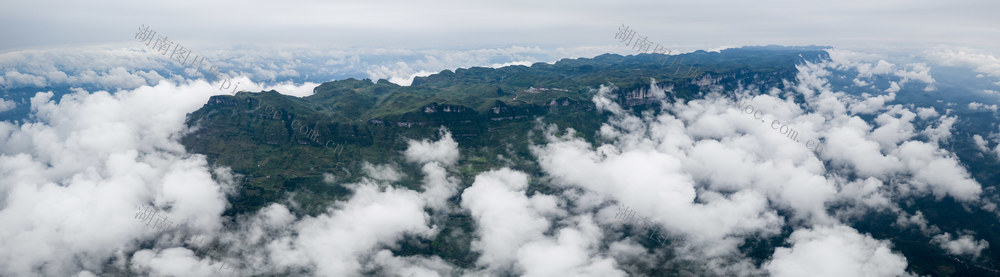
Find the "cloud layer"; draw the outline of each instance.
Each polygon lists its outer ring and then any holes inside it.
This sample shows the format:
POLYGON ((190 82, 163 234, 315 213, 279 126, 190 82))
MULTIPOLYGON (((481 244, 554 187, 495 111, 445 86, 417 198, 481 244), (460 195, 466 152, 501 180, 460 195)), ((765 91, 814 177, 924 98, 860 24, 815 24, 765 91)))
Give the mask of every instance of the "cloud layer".
MULTIPOLYGON (((145 276, 242 276, 254 274, 333 276, 393 275, 446 276, 455 273, 474 276, 519 275, 630 276, 651 268, 699 275, 862 276, 905 276, 908 262, 889 241, 850 227, 852 219, 873 211, 895 214, 895 228, 915 228, 943 252, 960 257, 979 257, 991 245, 967 230, 944 232, 919 211, 907 213, 899 203, 918 198, 954 201, 972 210, 987 209, 983 188, 944 145, 953 140, 952 127, 959 117, 927 107, 893 104, 896 94, 875 79, 891 77, 927 88, 936 82, 925 64, 896 65, 882 60, 866 61, 841 53, 828 63, 799 65, 796 80, 786 80, 785 89, 748 86, 732 91, 702 82, 705 98, 674 102, 672 87, 650 83, 652 99, 663 101, 661 111, 635 113, 612 100, 620 90, 611 85, 596 88, 593 104, 610 119, 597 132, 598 142, 585 141, 564 126, 539 124, 536 130, 546 141, 530 148, 544 175, 537 177, 513 168, 489 168, 465 184, 457 176, 463 153, 447 129, 442 128, 434 138, 409 140, 399 160, 419 168, 419 190, 398 186, 405 173, 394 164, 366 164, 361 180, 342 184, 330 173, 326 181, 350 188, 351 196, 332 203, 318 215, 295 215, 292 201, 274 203, 253 213, 226 217, 226 195, 237 193, 231 171, 208 164, 203 156, 189 153, 176 141, 187 132, 183 119, 219 91, 215 85, 197 81, 178 86, 169 81, 114 93, 77 89, 55 102, 52 92, 38 93, 31 99, 32 121, 0 123, 0 242, 0 275, 33 276, 96 276, 128 271, 145 276), (467 215, 472 223, 469 246, 476 262, 465 266, 435 255, 402 255, 400 248, 439 236, 450 216, 467 215), (740 249, 748 239, 778 239, 785 243, 758 263, 740 249), (835 70, 851 70, 852 84, 871 92, 858 95, 832 89, 831 80, 835 70), (138 208, 148 206, 173 224, 169 228, 153 229, 136 219, 138 208), (623 204, 643 220, 623 220, 617 213, 623 204), (532 189, 534 182, 551 189, 532 189)), ((980 151, 990 152, 990 137, 979 137, 973 142, 980 151)), ((234 79, 252 86, 248 77, 234 79)))

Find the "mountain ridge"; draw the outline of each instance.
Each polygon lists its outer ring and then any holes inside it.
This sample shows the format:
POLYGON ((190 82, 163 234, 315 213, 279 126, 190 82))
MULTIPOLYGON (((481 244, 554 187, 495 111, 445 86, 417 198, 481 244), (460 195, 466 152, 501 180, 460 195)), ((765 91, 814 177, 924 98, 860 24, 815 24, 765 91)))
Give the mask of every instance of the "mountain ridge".
MULTIPOLYGON (((643 54, 626 56, 605 54, 591 58, 563 59, 552 64, 536 63, 531 66, 512 65, 496 69, 480 67, 442 71, 429 76, 415 78, 411 86, 401 86, 384 80, 350 79, 326 82, 317 87, 314 94, 306 97, 287 96, 271 91, 212 96, 204 107, 190 114, 186 123, 196 130, 180 140, 190 151, 206 155, 210 162, 231 167, 236 172, 246 176, 229 213, 236 214, 250 211, 294 193, 298 197, 318 197, 317 201, 297 198, 315 208, 348 194, 347 188, 323 183, 323 172, 347 172, 343 180, 357 179, 363 161, 378 163, 392 162, 405 164, 397 159, 409 139, 433 138, 442 125, 450 131, 464 153, 459 165, 464 179, 502 163, 495 156, 500 153, 527 172, 539 173, 530 158, 529 145, 539 137, 531 135, 538 121, 576 130, 591 142, 606 115, 597 112, 591 99, 601 85, 618 87, 617 101, 638 111, 654 109, 660 102, 647 92, 655 79, 657 86, 670 88, 669 101, 683 101, 701 96, 700 87, 707 84, 720 85, 729 90, 742 86, 744 80, 753 80, 762 87, 782 86, 782 80, 793 79, 798 64, 830 59, 823 47, 781 47, 767 46, 729 49, 716 52, 699 51, 679 55, 643 54), (679 72, 697 72, 684 76, 679 72)), ((403 180, 401 184, 417 188, 417 180, 403 180)), ((305 208, 303 212, 312 213, 320 210, 305 208)))

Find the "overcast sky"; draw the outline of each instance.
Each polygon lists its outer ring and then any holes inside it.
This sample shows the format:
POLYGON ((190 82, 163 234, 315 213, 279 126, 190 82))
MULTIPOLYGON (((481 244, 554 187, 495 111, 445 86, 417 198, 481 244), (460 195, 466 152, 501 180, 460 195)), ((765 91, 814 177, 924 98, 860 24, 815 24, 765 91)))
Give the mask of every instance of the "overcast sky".
POLYGON ((358 1, 350 3, 339 1, 241 1, 237 3, 214 1, 115 1, 42 1, 4 1, 0 6, 0 51, 80 46, 85 45, 134 46, 133 35, 141 24, 146 24, 179 43, 193 46, 230 48, 247 46, 384 47, 456 49, 512 46, 566 47, 616 44, 613 35, 621 24, 628 25, 654 42, 685 50, 747 45, 828 45, 846 48, 894 46, 927 47, 945 44, 990 49, 1000 49, 1000 17, 996 16, 1000 2, 987 0, 969 1, 857 1, 631 1, 624 3, 609 1, 421 1, 358 1))

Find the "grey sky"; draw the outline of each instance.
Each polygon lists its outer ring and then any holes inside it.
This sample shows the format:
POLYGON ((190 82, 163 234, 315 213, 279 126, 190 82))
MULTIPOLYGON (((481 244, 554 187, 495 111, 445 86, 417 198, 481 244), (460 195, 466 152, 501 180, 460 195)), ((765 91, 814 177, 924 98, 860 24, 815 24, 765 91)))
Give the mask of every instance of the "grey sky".
POLYGON ((619 25, 627 24, 654 42, 685 50, 729 46, 775 44, 788 45, 829 45, 841 47, 873 47, 890 46, 927 47, 944 44, 991 49, 1000 49, 1000 18, 995 13, 1000 10, 999 1, 856 1, 633 1, 625 2, 597 1, 528 1, 524 0, 480 2, 439 0, 422 2, 400 1, 331 2, 327 1, 243 1, 235 4, 213 1, 102 1, 95 3, 80 1, 6 1, 0 7, 0 51, 84 45, 135 46, 131 36, 142 23, 185 45, 231 47, 284 45, 461 49, 474 47, 615 45, 613 35, 619 25))

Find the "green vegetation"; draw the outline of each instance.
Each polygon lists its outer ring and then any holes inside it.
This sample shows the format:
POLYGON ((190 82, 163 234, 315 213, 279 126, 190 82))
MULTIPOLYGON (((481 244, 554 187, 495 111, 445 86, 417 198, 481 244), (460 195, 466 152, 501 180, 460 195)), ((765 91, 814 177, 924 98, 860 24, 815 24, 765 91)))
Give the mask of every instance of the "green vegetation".
MULTIPOLYGON (((496 69, 475 67, 415 78, 411 86, 400 86, 384 80, 376 81, 351 79, 324 83, 316 88, 314 95, 302 98, 282 95, 274 91, 255 93, 241 92, 234 96, 214 96, 203 108, 189 115, 188 124, 200 128, 181 140, 191 151, 206 155, 212 162, 227 166, 246 176, 229 214, 251 211, 294 193, 302 205, 301 213, 312 214, 323 211, 329 202, 349 195, 345 187, 323 183, 323 173, 330 173, 345 181, 358 180, 362 163, 394 163, 411 176, 419 176, 418 169, 399 160, 408 139, 434 138, 440 125, 446 127, 460 144, 462 159, 456 168, 466 182, 481 171, 508 166, 531 173, 538 173, 527 146, 540 141, 537 119, 564 128, 571 127, 591 142, 605 115, 596 112, 591 99, 600 85, 615 85, 621 93, 649 89, 651 77, 661 85, 674 85, 674 91, 667 96, 677 100, 689 99, 700 95, 691 78, 680 79, 675 75, 693 65, 699 73, 693 79, 707 77, 728 88, 736 87, 739 81, 751 79, 775 85, 794 76, 795 65, 807 57, 811 60, 827 58, 820 48, 749 47, 712 53, 702 51, 676 56, 645 54, 626 56, 607 54, 590 59, 565 59, 553 64, 538 63, 531 66, 510 66, 496 69)), ((620 102, 638 111, 654 107, 658 103, 620 94, 620 102)), ((417 177, 412 177, 399 185, 419 189, 417 177)))
MULTIPOLYGON (((314 95, 303 98, 281 95, 274 91, 213 97, 204 107, 189 116, 189 125, 201 127, 181 141, 192 151, 204 154, 213 162, 230 167, 246 176, 230 214, 250 211, 297 191, 306 214, 320 213, 329 201, 347 196, 349 192, 343 187, 322 183, 322 173, 336 174, 340 180, 357 180, 362 161, 374 163, 395 163, 409 173, 419 173, 398 159, 408 140, 434 137, 439 126, 447 127, 460 144, 463 155, 458 167, 460 175, 468 181, 479 172, 503 166, 510 166, 536 174, 528 147, 532 139, 538 140, 536 117, 563 128, 572 127, 590 141, 604 118, 594 108, 591 99, 600 85, 614 85, 624 92, 648 89, 651 80, 675 86, 670 96, 676 100, 696 97, 699 89, 689 80, 676 77, 692 65, 699 73, 694 78, 708 77, 721 79, 718 84, 734 88, 739 80, 754 79, 778 85, 781 78, 790 78, 802 56, 820 60, 826 53, 817 48, 784 48, 760 47, 727 50, 720 53, 698 52, 677 56, 642 54, 635 56, 603 55, 590 59, 565 59, 553 64, 538 63, 531 66, 512 66, 496 69, 475 67, 415 78, 411 86, 400 86, 384 80, 376 81, 351 79, 324 83, 316 88, 314 95)), ((620 95, 621 102, 640 110, 656 104, 620 95)), ((406 180, 401 185, 417 188, 415 180, 406 180)))
MULTIPOLYGON (((332 201, 349 198, 350 190, 340 184, 360 180, 364 163, 395 165, 406 177, 395 185, 419 190, 422 176, 418 166, 401 160, 409 139, 437 139, 439 127, 446 127, 459 144, 461 157, 450 173, 461 178, 463 187, 471 184, 474 176, 484 171, 506 167, 526 172, 532 176, 529 192, 555 193, 557 189, 539 181, 542 174, 529 149, 530 145, 544 142, 541 129, 550 124, 575 130, 575 134, 595 143, 597 131, 608 115, 597 112, 592 98, 602 84, 618 87, 616 101, 635 112, 658 109, 659 102, 642 92, 649 90, 651 80, 674 89, 666 96, 673 101, 683 101, 701 96, 696 80, 707 80, 731 90, 750 80, 768 86, 782 86, 782 79, 793 79, 796 73, 795 65, 807 60, 827 59, 826 52, 816 47, 798 48, 752 47, 712 53, 701 51, 679 57, 656 54, 625 56, 606 54, 590 59, 565 59, 553 64, 538 63, 531 66, 510 66, 496 69, 484 68, 457 69, 415 79, 411 86, 400 86, 384 80, 376 81, 350 79, 324 83, 316 88, 314 95, 302 98, 282 95, 274 91, 215 96, 202 108, 189 115, 187 124, 198 128, 181 140, 189 151, 206 155, 212 163, 229 167, 246 177, 239 183, 239 194, 229 199, 233 206, 227 211, 228 215, 252 212, 271 202, 282 202, 291 197, 298 205, 290 206, 299 216, 323 213, 332 201), (338 181, 334 184, 324 182, 324 174, 334 175, 338 181), (698 73, 686 78, 680 78, 692 65, 698 73)), ((435 254, 458 264, 470 264, 476 259, 468 248, 475 222, 465 214, 453 214, 443 222, 444 229, 432 240, 416 239, 417 243, 404 245, 401 250, 407 254, 435 254)), ((686 272, 684 263, 667 267, 675 273, 686 272)), ((451 200, 454 206, 460 201, 457 196, 451 200)))

